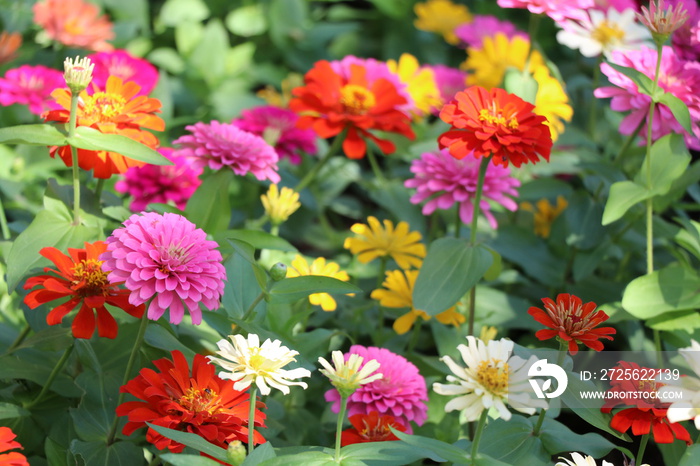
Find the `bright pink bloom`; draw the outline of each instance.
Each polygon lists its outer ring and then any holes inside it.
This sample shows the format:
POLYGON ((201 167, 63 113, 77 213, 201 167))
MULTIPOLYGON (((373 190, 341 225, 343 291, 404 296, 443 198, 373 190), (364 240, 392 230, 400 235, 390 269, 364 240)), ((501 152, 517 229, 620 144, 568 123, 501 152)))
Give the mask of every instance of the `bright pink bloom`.
POLYGON ((184 315, 184 304, 188 308, 193 324, 200 325, 202 318, 200 303, 209 309, 218 309, 226 278, 226 271, 221 263, 222 257, 217 249, 218 243, 206 239, 206 233, 181 215, 169 213, 161 214, 150 212, 133 215, 123 223, 124 227, 115 230, 106 240, 109 249, 99 257, 104 261, 102 269, 109 272, 108 279, 111 283, 124 281, 127 289, 131 290, 129 302, 135 305, 142 304, 153 298, 148 309, 148 319, 157 320, 169 309, 171 323, 180 324, 184 315))
POLYGON ((482 47, 483 38, 486 36, 493 36, 499 33, 503 33, 509 39, 518 36, 528 40, 527 34, 518 30, 514 24, 506 20, 501 20, 494 16, 488 15, 474 15, 472 22, 465 23, 455 28, 454 32, 463 47, 472 47, 478 49, 482 47))
MULTIPOLYGON (((438 64, 439 65, 426 65, 425 67, 429 68, 434 72, 436 84, 440 93, 442 102, 448 102, 454 98, 456 93, 464 90, 466 86, 466 81, 467 73, 461 70, 438 64)), ((441 108, 436 108, 434 114, 439 114, 441 108)))
MULTIPOLYGON (((406 433, 412 433, 410 420, 421 426, 427 418, 427 407, 425 403, 428 399, 425 379, 420 374, 417 367, 403 357, 383 348, 353 345, 345 356, 346 362, 352 354, 357 354, 363 357, 365 363, 374 359, 380 364, 380 370, 383 375, 382 379, 360 386, 348 399, 348 417, 358 414, 369 414, 374 411, 393 416, 407 428, 406 433)), ((338 413, 340 409, 340 395, 335 388, 326 392, 325 397, 326 401, 333 402, 332 411, 338 413)))
POLYGON ((95 66, 93 72, 93 78, 92 83, 96 84, 99 88, 104 89, 108 78, 111 75, 121 78, 123 82, 132 81, 139 85, 141 88, 137 95, 147 95, 154 89, 158 82, 159 77, 157 69, 149 62, 145 59, 134 57, 125 50, 117 50, 110 52, 101 52, 87 56, 95 66))
POLYGON ((217 170, 225 166, 231 168, 235 174, 243 176, 251 172, 259 181, 267 179, 274 183, 278 183, 281 179, 277 171, 278 156, 273 147, 262 138, 249 132, 245 131, 230 123, 221 123, 215 120, 207 124, 201 122, 185 127, 193 134, 182 136, 172 143, 183 146, 176 151, 176 155, 189 157, 196 167, 209 166, 212 170, 217 170))
POLYGON ((296 164, 301 162, 301 151, 312 155, 316 155, 316 133, 310 129, 301 129, 296 127, 296 123, 299 118, 297 114, 289 110, 273 106, 263 106, 241 111, 241 117, 231 122, 241 129, 262 137, 274 147, 280 157, 288 157, 291 163, 296 164))
POLYGON ((31 113, 41 115, 44 111, 55 108, 54 101, 50 93, 57 88, 65 88, 65 81, 61 72, 41 65, 24 65, 17 68, 8 70, 3 78, 0 78, 0 104, 4 106, 15 104, 27 105, 31 113))
POLYGON ((679 4, 683 4, 688 13, 688 20, 671 36, 673 49, 680 58, 690 61, 696 61, 700 60, 700 9, 695 0, 669 0, 669 7, 679 4))
MULTIPOLYGON (((662 52, 662 59, 660 69, 659 85, 663 90, 672 94, 681 100, 688 106, 695 130, 693 135, 687 134, 676 120, 667 106, 662 104, 656 105, 653 118, 652 139, 656 140, 669 133, 678 133, 685 134, 686 145, 695 149, 700 148, 700 128, 696 125, 700 117, 700 64, 683 60, 676 55, 671 47, 665 46, 662 52)), ((638 92, 637 87, 631 80, 604 62, 600 68, 615 87, 603 87, 595 90, 594 95, 599 98, 612 98, 611 107, 614 111, 630 112, 621 122, 619 131, 626 135, 633 133, 636 127, 647 119, 651 98, 638 92)), ((613 52, 611 56, 612 63, 638 70, 653 80, 657 58, 657 50, 642 46, 640 50, 613 52)), ((645 122, 641 131, 642 143, 646 142, 647 131, 645 122)))
MULTIPOLYGON (((425 153, 411 163, 411 171, 416 176, 406 181, 404 186, 418 189, 410 201, 415 204, 428 200, 421 212, 425 215, 430 215, 437 209, 445 210, 451 208, 456 202, 459 206, 459 215, 463 223, 468 224, 472 221, 480 161, 473 157, 468 156, 462 159, 457 159, 451 156, 447 148, 440 151, 425 153)), ((499 203, 512 212, 517 209, 517 204, 510 196, 517 196, 517 188, 522 183, 518 180, 510 176, 510 168, 489 164, 486 172, 480 206, 481 211, 488 220, 492 228, 497 228, 497 223, 490 209, 489 200, 499 203)))
POLYGON ((576 19, 585 13, 586 8, 591 8, 595 6, 595 0, 498 0, 497 4, 502 7, 507 8, 527 8, 532 14, 545 14, 555 21, 562 21, 566 19, 576 19))
POLYGON ((619 12, 621 12, 627 9, 632 9, 639 12, 639 6, 637 1, 633 0, 595 0, 595 4, 594 8, 601 11, 606 12, 609 8, 613 8, 619 12))
POLYGON ((127 193, 134 198, 130 205, 130 209, 135 212, 144 211, 149 203, 166 203, 172 200, 177 208, 184 209, 189 199, 201 183, 199 177, 204 170, 200 167, 192 166, 187 157, 177 156, 172 148, 159 148, 158 151, 175 165, 153 165, 149 164, 139 167, 131 167, 125 173, 124 178, 115 184, 115 188, 118 192, 127 193))

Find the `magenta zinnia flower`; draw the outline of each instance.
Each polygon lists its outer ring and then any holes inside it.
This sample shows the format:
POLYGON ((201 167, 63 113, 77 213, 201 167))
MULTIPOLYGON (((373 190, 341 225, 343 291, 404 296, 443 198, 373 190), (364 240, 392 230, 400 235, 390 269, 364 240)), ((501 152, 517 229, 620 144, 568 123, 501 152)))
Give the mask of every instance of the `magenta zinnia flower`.
POLYGON ((263 106, 241 111, 241 117, 231 122, 241 129, 262 137, 274 147, 280 157, 288 157, 291 163, 296 164, 301 162, 301 151, 312 155, 316 155, 316 133, 310 129, 301 129, 296 127, 296 123, 299 118, 297 114, 289 110, 273 106, 263 106))
POLYGON ((144 211, 149 203, 167 203, 171 200, 179 210, 183 210, 189 199, 201 183, 199 177, 203 171, 201 167, 194 167, 186 157, 177 156, 172 148, 158 148, 159 152, 175 165, 160 165, 162 166, 148 164, 140 167, 129 168, 124 175, 124 179, 120 180, 115 184, 115 188, 118 192, 127 193, 134 198, 129 207, 132 211, 137 212, 144 211))
POLYGON ((545 14, 555 21, 562 21, 566 19, 576 19, 585 13, 586 9, 591 8, 595 6, 595 0, 498 0, 497 3, 500 7, 509 8, 527 8, 532 14, 545 14))
POLYGON ((692 61, 696 61, 700 60, 700 9, 695 0, 670 0, 669 6, 674 6, 678 4, 682 4, 688 13, 688 19, 679 29, 675 31, 671 37, 674 50, 679 57, 685 60, 692 61))
MULTIPOLYGON (((457 202, 461 221, 469 225, 474 215, 474 201, 478 179, 480 160, 468 156, 458 160, 451 156, 447 148, 440 151, 425 153, 411 163, 411 171, 416 176, 404 183, 406 187, 418 189, 410 199, 412 203, 418 204, 428 199, 422 210, 423 215, 430 215, 437 209, 448 210, 457 202)), ((518 196, 516 188, 520 186, 520 181, 510 176, 510 168, 489 164, 485 176, 480 207, 481 211, 487 219, 492 228, 497 228, 497 223, 490 210, 489 199, 512 211, 517 210, 517 203, 508 196, 518 196)))
MULTIPOLYGON (((376 360, 380 365, 380 370, 383 375, 382 379, 360 386, 348 399, 348 417, 358 414, 369 414, 374 411, 393 416, 400 422, 407 427, 407 432, 412 433, 410 420, 421 426, 427 418, 427 407, 424 402, 428 400, 427 391, 425 380, 420 374, 417 367, 403 357, 383 348, 353 345, 344 356, 347 361, 352 353, 362 356, 365 362, 376 360)), ((337 414, 340 409, 340 395, 335 388, 326 392, 325 399, 333 403, 332 410, 337 414)))
MULTIPOLYGON (((683 60, 676 55, 671 47, 665 46, 662 51, 659 81, 659 86, 681 100, 688 106, 692 121, 697 122, 700 118, 700 64, 683 60)), ((594 95, 599 98, 611 98, 611 108, 616 111, 630 112, 621 122, 619 129, 622 134, 628 135, 633 133, 636 127, 647 119, 651 98, 638 92, 637 87, 631 80, 603 62, 601 70, 615 87, 603 87, 595 90, 594 95)), ((652 139, 656 140, 669 133, 680 133, 685 135, 686 144, 693 149, 700 149, 700 128, 695 124, 695 135, 687 134, 676 120, 668 107, 663 104, 656 104, 653 118, 652 139)), ((611 56, 612 63, 636 69, 653 80, 657 58, 657 51, 643 46, 640 50, 613 52, 611 56)), ((647 133, 646 122, 640 132, 642 144, 646 142, 647 133)))
POLYGON ((109 272, 108 279, 110 283, 125 282, 125 287, 131 291, 129 302, 135 306, 152 299, 148 309, 148 319, 157 320, 169 309, 171 323, 179 324, 184 316, 184 304, 188 308, 193 324, 198 325, 202 319, 199 302, 209 309, 218 309, 220 297, 223 293, 226 271, 221 263, 222 257, 217 249, 218 243, 206 239, 206 233, 181 215, 169 213, 161 214, 151 212, 133 215, 123 223, 124 227, 116 230, 106 240, 109 249, 99 257, 104 261, 102 269, 109 272))
POLYGON ((107 81, 110 75, 120 77, 123 82, 132 81, 139 85, 141 89, 136 95, 147 95, 154 89, 158 82, 159 75, 157 69, 149 62, 145 59, 134 57, 125 50, 116 50, 111 52, 102 52, 93 54, 88 56, 94 65, 93 76, 92 83, 96 84, 100 89, 104 89, 107 81))
POLYGON ((471 47, 478 49, 482 47, 483 38, 486 36, 494 36, 498 33, 502 33, 509 39, 518 36, 528 40, 527 34, 518 30, 514 24, 506 20, 501 20, 494 16, 488 15, 475 15, 472 21, 461 25, 455 28, 454 32, 463 47, 471 47))
POLYGON ((231 168, 235 174, 243 176, 251 172, 259 181, 267 179, 274 183, 278 183, 281 179, 277 171, 278 156, 273 147, 261 137, 241 129, 234 124, 218 122, 214 120, 207 124, 201 122, 186 127, 192 134, 183 136, 172 142, 183 147, 175 152, 179 156, 184 156, 190 158, 196 167, 209 166, 212 170, 217 170, 225 166, 231 168))
POLYGON ((41 115, 44 111, 54 108, 51 104, 55 101, 51 96, 52 90, 65 87, 65 81, 61 72, 41 65, 24 65, 17 68, 8 70, 3 78, 0 78, 0 104, 4 106, 15 104, 27 105, 31 113, 41 115))

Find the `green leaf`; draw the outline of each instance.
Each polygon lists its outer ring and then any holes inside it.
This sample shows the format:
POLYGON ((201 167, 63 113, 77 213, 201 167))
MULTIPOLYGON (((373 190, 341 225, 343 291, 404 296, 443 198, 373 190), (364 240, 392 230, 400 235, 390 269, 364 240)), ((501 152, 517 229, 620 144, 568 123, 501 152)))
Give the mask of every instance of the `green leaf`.
POLYGON ((207 178, 203 182, 188 201, 186 207, 185 211, 187 218, 200 228, 209 234, 214 234, 225 229, 229 226, 231 215, 231 209, 229 199, 229 185, 235 176, 231 170, 226 169, 218 172, 207 178))
POLYGON ((413 292, 413 299, 414 307, 434 316, 453 306, 481 279, 491 266, 493 262, 493 257, 489 250, 481 246, 470 246, 466 241, 453 238, 441 238, 431 244, 416 281, 413 292))
POLYGON ((435 439, 416 435, 412 435, 397 431, 392 428, 392 432, 403 442, 411 446, 420 448, 431 454, 424 457, 436 462, 442 462, 449 461, 453 463, 460 464, 467 462, 469 456, 463 449, 445 442, 435 439))
POLYGON ((284 452, 278 452, 278 456, 271 458, 260 463, 256 466, 326 466, 337 465, 334 459, 333 450, 325 448, 323 451, 306 451, 296 452, 292 454, 279 454, 284 452))
POLYGON ((83 459, 85 465, 124 466, 133 466, 138 464, 142 464, 144 460, 142 448, 131 442, 117 442, 111 445, 107 446, 104 441, 95 441, 87 442, 76 439, 71 442, 70 450, 74 455, 79 456, 83 459))
POLYGON ((210 11, 203 0, 167 0, 160 9, 159 19, 161 23, 167 26, 176 26, 183 22, 199 22, 207 19, 210 15, 210 11))
POLYGON ((47 146, 62 146, 67 144, 66 135, 53 126, 45 124, 31 124, 29 125, 23 125, 0 128, 0 144, 23 144, 47 146))
POLYGON ((700 464, 700 444, 696 444, 688 447, 681 459, 681 461, 678 466, 695 466, 700 464))
POLYGON ((71 328, 67 327, 52 326, 43 330, 42 330, 27 338, 15 349, 28 348, 34 348, 49 351, 58 351, 64 349, 73 344, 74 340, 71 328))
MULTIPOLYGON (((68 460, 68 449, 51 438, 47 436, 44 443, 44 452, 48 463, 52 466, 69 466, 70 464, 68 460)), ((74 460, 72 464, 76 464, 74 460)))
POLYGON ((80 126, 76 128, 75 136, 66 138, 67 143, 77 148, 95 151, 108 151, 117 153, 132 159, 155 165, 174 165, 168 159, 155 150, 147 146, 128 137, 116 134, 106 134, 87 126, 80 126))
POLYGON ((482 442, 479 446, 481 452, 498 460, 512 464, 526 464, 530 466, 541 466, 548 465, 550 456, 545 450, 539 438, 533 436, 534 427, 531 421, 521 416, 513 415, 509 421, 498 419, 489 423, 483 433, 482 442))
POLYGON ((500 254, 494 250, 488 247, 484 247, 491 253, 493 261, 491 265, 484 275, 485 280, 489 281, 497 279, 500 275, 503 267, 502 264, 502 259, 500 254))
POLYGON ((667 312, 690 310, 700 308, 700 277, 697 272, 678 265, 673 265, 637 278, 628 284, 623 294, 622 307, 631 314, 640 319, 649 319, 667 312))
POLYGON ((117 392, 121 381, 120 375, 110 372, 95 372, 87 369, 76 378, 76 384, 84 390, 85 394, 77 408, 70 408, 70 414, 77 434, 80 439, 87 441, 105 442, 114 418, 117 400, 115 396, 110 395, 117 392))
POLYGON ((388 466, 399 466, 413 463, 424 458, 429 458, 434 455, 431 450, 415 447, 404 442, 390 441, 373 442, 354 444, 349 445, 341 449, 341 456, 344 460, 348 459, 352 459, 364 461, 375 466, 385 465, 388 466))
MULTIPOLYGON (((606 63, 611 67, 629 78, 637 85, 638 91, 653 98, 655 97, 652 91, 654 87, 653 80, 638 70, 611 63, 606 63)), ((656 92, 657 95, 663 92, 662 88, 657 87, 656 92)))
POLYGON ((221 245, 224 239, 233 239, 246 242, 251 245, 256 249, 267 249, 284 251, 289 252, 297 252, 296 248, 284 239, 261 230, 254 230, 238 229, 236 230, 227 230, 216 233, 213 238, 221 245))
POLYGON ((588 455, 598 458, 602 457, 609 453, 616 445, 598 434, 590 432, 583 434, 579 434, 572 431, 565 425, 551 418, 545 417, 540 434, 540 438, 545 449, 550 455, 566 452, 575 451, 583 452, 588 455))
MULTIPOLYGON (((240 319, 261 292, 261 288, 257 282, 256 276, 254 270, 255 265, 248 261, 238 254, 233 254, 225 260, 224 265, 229 279, 225 282, 224 293, 222 299, 222 304, 230 318, 240 319)), ((255 308, 260 309, 266 305, 262 300, 255 308)))
POLYGON ((685 131, 692 135, 694 132, 688 107, 682 100, 670 93, 663 93, 657 100, 658 103, 666 105, 671 111, 676 119, 685 131))
POLYGON ((270 442, 265 443, 256 447, 251 454, 247 456, 241 466, 253 466, 261 463, 265 461, 276 457, 275 451, 270 442))
POLYGON ((267 28, 267 24, 262 5, 258 4, 254 4, 235 9, 228 14, 225 20, 225 24, 229 31, 236 35, 244 37, 249 37, 261 34, 265 32, 267 28))
POLYGON ((694 310, 683 311, 663 314, 659 316, 646 320, 646 325, 653 329, 661 331, 669 331, 682 330, 692 334, 696 328, 700 328, 700 315, 694 310))
POLYGON ((631 181, 621 181, 613 184, 610 189, 609 197, 606 203, 602 219, 602 224, 607 225, 619 219, 634 205, 648 198, 653 196, 647 188, 631 181))
POLYGON ((195 455, 183 454, 166 453, 159 456, 162 460, 166 461, 174 466, 218 466, 221 464, 207 457, 195 455))
MULTIPOLYGON (((659 139, 652 144, 650 153, 651 177, 651 195, 656 196, 666 194, 674 184, 685 172, 691 159, 683 138, 680 134, 668 134, 659 139)), ((646 186, 647 181, 647 164, 646 161, 642 165, 640 172, 635 178, 635 182, 640 185, 646 186)))
POLYGON ((524 100, 534 105, 539 86, 537 82, 529 71, 522 71, 514 67, 510 67, 505 71, 504 84, 504 89, 511 93, 515 94, 524 100))
POLYGON ((12 419, 14 418, 28 416, 30 413, 26 410, 20 406, 9 403, 2 402, 0 405, 0 419, 12 419))
POLYGON ((157 324, 152 324, 147 327, 145 334, 144 340, 148 345, 168 351, 178 350, 188 357, 193 357, 195 353, 188 347, 182 344, 182 342, 166 328, 164 326, 157 324))
POLYGON ((330 277, 324 276, 314 276, 312 275, 287 278, 273 284, 270 288, 269 293, 271 297, 282 298, 288 300, 297 300, 315 293, 343 294, 360 293, 362 290, 353 284, 330 277))
POLYGON ((213 18, 205 25, 202 35, 202 39, 194 49, 189 59, 192 69, 196 70, 210 88, 216 87, 224 77, 225 73, 225 57, 230 47, 228 36, 228 32, 219 18, 213 18))
POLYGON ((152 424, 147 422, 146 424, 160 434, 170 439, 207 454, 217 459, 226 462, 227 460, 226 451, 227 450, 210 443, 200 436, 196 434, 179 431, 152 424))

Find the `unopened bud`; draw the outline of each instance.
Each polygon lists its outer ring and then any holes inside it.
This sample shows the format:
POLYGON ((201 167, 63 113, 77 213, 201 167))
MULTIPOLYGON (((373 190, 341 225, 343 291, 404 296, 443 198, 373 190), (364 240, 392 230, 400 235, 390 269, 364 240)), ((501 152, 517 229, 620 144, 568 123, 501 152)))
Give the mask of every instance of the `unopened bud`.
POLYGON ((76 57, 75 60, 68 58, 64 61, 64 78, 66 83, 73 95, 77 95, 88 87, 92 79, 92 73, 95 65, 86 57, 82 58, 76 57))
POLYGON ((233 440, 228 446, 227 451, 227 462, 233 466, 240 466, 244 461, 246 457, 246 449, 243 445, 241 441, 237 440, 233 440))
POLYGON ((287 267, 284 263, 278 262, 271 267, 269 271, 271 277, 274 281, 278 281, 282 280, 286 278, 287 272, 287 267))

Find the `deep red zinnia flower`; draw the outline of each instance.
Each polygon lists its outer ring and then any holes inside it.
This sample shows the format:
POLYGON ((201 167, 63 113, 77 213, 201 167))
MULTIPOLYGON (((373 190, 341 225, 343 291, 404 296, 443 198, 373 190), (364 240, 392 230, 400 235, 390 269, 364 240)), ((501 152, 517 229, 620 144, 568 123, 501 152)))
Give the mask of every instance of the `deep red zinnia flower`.
POLYGON ((655 443, 673 443, 675 439, 683 440, 689 445, 692 443, 689 432, 679 423, 672 423, 666 418, 667 409, 653 409, 645 410, 638 408, 629 408, 617 412, 613 417, 610 424, 612 428, 620 432, 625 433, 631 427, 633 435, 644 435, 652 432, 655 443))
POLYGON ((493 156, 492 163, 506 167, 510 163, 517 167, 529 162, 538 163, 541 157, 548 161, 553 143, 549 127, 545 123, 547 118, 533 113, 534 106, 517 96, 499 88, 494 88, 489 91, 479 86, 473 86, 461 92, 458 92, 452 100, 444 105, 440 113, 440 118, 453 127, 438 137, 440 148, 447 147, 454 158, 462 159, 473 151, 474 158, 493 156))
POLYGON ((406 427, 392 416, 388 415, 380 415, 376 410, 368 414, 356 414, 348 418, 353 427, 342 432, 341 435, 341 446, 359 443, 387 441, 395 441, 400 439, 392 433, 390 427, 402 432, 406 432, 406 427))
POLYGON ((0 427, 0 466, 29 466, 26 457, 22 454, 18 452, 7 452, 8 450, 17 449, 21 449, 22 447, 18 442, 14 441, 16 435, 9 427, 0 427))
POLYGON ((54 263, 58 270, 47 267, 43 271, 52 273, 28 278, 23 289, 30 289, 36 286, 41 286, 25 296, 24 303, 32 309, 56 299, 69 298, 67 301, 53 308, 46 317, 48 325, 58 325, 65 316, 80 304, 80 308, 72 323, 72 331, 75 338, 89 339, 93 336, 96 324, 99 337, 116 338, 119 329, 114 318, 106 308, 105 304, 117 307, 139 319, 144 313, 144 305, 135 306, 128 302, 129 290, 119 288, 120 283, 108 283, 107 273, 101 269, 103 261, 98 258, 107 248, 104 242, 98 241, 94 243, 85 243, 85 249, 68 248, 69 257, 54 247, 46 247, 40 250, 40 254, 54 263))
POLYGON ((610 317, 604 311, 596 311, 596 305, 592 302, 583 304, 581 299, 573 295, 564 293, 558 295, 556 303, 547 297, 542 299, 545 310, 535 307, 530 307, 528 313, 538 322, 550 328, 536 332, 536 337, 541 340, 545 340, 556 337, 568 342, 568 350, 574 356, 578 351, 578 343, 582 344, 596 351, 601 351, 604 345, 598 340, 602 338, 612 340, 611 336, 617 332, 613 327, 595 328, 610 317))
MULTIPOLYGON (((199 435, 211 443, 226 449, 231 441, 238 440, 247 444, 248 439, 249 393, 233 389, 234 381, 220 379, 215 373, 216 369, 203 355, 195 354, 191 372, 187 361, 181 351, 173 350, 171 359, 163 358, 153 362, 159 372, 149 368, 143 370, 119 390, 130 394, 143 401, 126 401, 116 408, 117 416, 128 416, 128 421, 121 432, 125 435, 130 435, 136 430, 146 426, 146 422, 156 425, 199 435)), ((168 448, 171 452, 180 453, 185 446, 161 435, 149 427, 145 439, 161 450, 168 448)), ((254 423, 256 427, 264 427, 265 414, 257 408, 264 408, 263 402, 257 402, 254 423)), ((255 429, 253 441, 257 444, 264 443, 266 439, 255 429)))
POLYGON ((343 149, 348 158, 355 159, 362 159, 366 152, 366 138, 373 140, 384 154, 389 154, 395 151, 395 145, 390 141, 376 137, 368 130, 378 130, 400 134, 410 139, 415 137, 410 125, 410 117, 397 108, 407 103, 406 98, 399 94, 394 84, 385 78, 378 78, 370 84, 366 76, 366 70, 362 65, 356 64, 351 65, 350 75, 347 79, 336 73, 329 62, 321 60, 305 76, 305 86, 294 89, 292 94, 297 96, 290 101, 290 109, 300 115, 296 126, 303 129, 312 128, 320 138, 329 138, 337 135, 347 128, 348 132, 343 142, 343 149))

